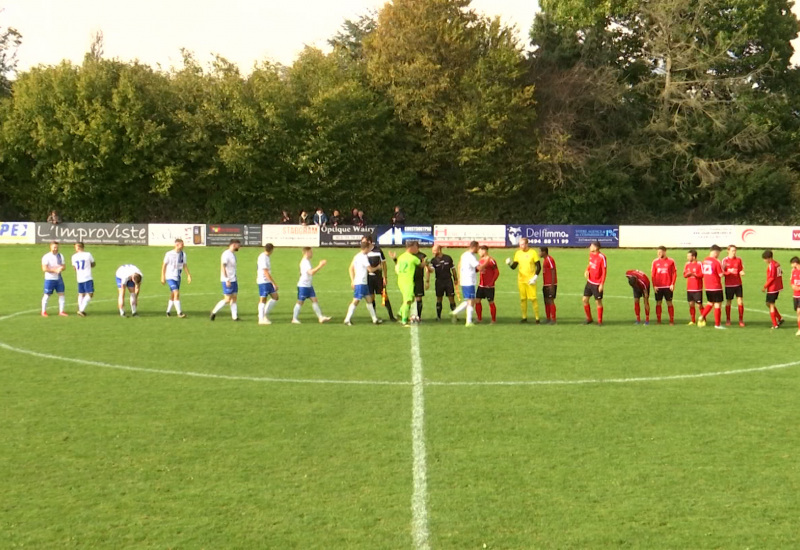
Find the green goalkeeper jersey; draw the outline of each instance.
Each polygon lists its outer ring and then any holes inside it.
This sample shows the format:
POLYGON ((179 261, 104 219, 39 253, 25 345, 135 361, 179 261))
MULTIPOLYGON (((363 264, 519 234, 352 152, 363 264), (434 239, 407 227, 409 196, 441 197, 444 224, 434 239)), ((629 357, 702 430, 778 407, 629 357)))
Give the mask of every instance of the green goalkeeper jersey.
POLYGON ((399 256, 395 270, 398 277, 398 287, 403 288, 414 287, 414 277, 416 269, 421 263, 421 259, 407 251, 399 256))

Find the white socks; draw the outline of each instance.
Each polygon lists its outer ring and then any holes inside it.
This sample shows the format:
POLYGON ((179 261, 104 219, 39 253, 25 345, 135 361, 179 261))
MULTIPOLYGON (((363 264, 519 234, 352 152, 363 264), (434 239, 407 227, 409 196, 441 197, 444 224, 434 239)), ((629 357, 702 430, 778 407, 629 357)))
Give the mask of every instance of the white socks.
POLYGON ((168 303, 167 310, 166 308, 166 312, 168 315, 171 311, 175 302, 173 300, 169 300, 168 303))
POLYGON ((258 306, 258 319, 260 320, 264 318, 265 316, 266 304, 259 301, 258 306))
POLYGON ((468 300, 464 300, 451 312, 455 315, 456 315, 460 313, 466 309, 469 304, 468 300))
POLYGON ((136 315, 137 311, 137 307, 138 301, 135 295, 131 294, 129 298, 130 308, 131 306, 131 313, 136 315))
POLYGON ((92 297, 88 294, 86 294, 81 298, 80 296, 78 301, 79 311, 83 313, 91 300, 92 297))
POLYGON ((42 300, 42 310, 40 310, 44 313, 46 311, 46 307, 49 300, 49 296, 48 294, 44 294, 42 300))
POLYGON ((64 295, 59 295, 58 297, 59 311, 61 313, 63 313, 65 308, 66 299, 64 295))
MULTIPOLYGON (((323 315, 320 307, 318 303, 316 302, 312 302, 312 307, 315 313, 320 321, 323 317, 323 315)), ((300 306, 298 305, 296 309, 296 310, 299 315, 299 310, 300 306)))
POLYGON ((295 320, 299 321, 299 316, 301 309, 301 304, 297 303, 296 303, 293 310, 293 320, 295 320))
POLYGON ((373 321, 377 321, 377 317, 375 309, 374 303, 366 302, 366 306, 371 317, 373 321))
POLYGON ((225 300, 223 299, 218 302, 214 308, 213 307, 212 313, 215 314, 221 310, 226 304, 225 300))
POLYGON ((265 312, 265 316, 267 316, 268 317, 276 305, 277 304, 277 300, 270 298, 266 304, 265 312))
POLYGON ((468 324, 472 323, 473 314, 474 308, 475 307, 468 303, 467 307, 466 308, 467 313, 466 314, 466 323, 468 324))
POLYGON ((231 302, 230 306, 231 310, 231 315, 232 319, 237 319, 238 317, 238 304, 235 302, 231 302))
POLYGON ((347 314, 344 322, 346 323, 351 321, 352 316, 355 310, 356 306, 355 304, 351 303, 349 307, 348 308, 347 314))

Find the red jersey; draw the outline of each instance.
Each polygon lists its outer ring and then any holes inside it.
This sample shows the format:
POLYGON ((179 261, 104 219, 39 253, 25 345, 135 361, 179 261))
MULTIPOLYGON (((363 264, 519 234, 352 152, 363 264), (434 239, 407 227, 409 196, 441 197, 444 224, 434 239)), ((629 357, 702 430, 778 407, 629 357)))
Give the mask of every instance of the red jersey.
POLYGON ((768 293, 778 292, 783 289, 782 270, 779 263, 773 259, 768 262, 767 269, 767 280, 764 287, 768 293))
POLYGON ((723 273, 720 261, 712 256, 708 256, 702 263, 703 282, 707 291, 722 291, 721 276, 723 273))
POLYGON ((487 266, 480 273, 479 286, 490 288, 494 287, 496 281, 499 276, 499 271, 497 263, 495 259, 490 257, 481 260, 479 264, 487 266))
POLYGON ((557 285, 557 276, 556 265, 554 260, 552 256, 549 255, 542 260, 542 264, 543 286, 557 285))
MULTIPOLYGON (((800 269, 796 268, 791 271, 791 285, 794 287, 800 287, 800 269)), ((793 291, 793 297, 800 299, 800 288, 793 291)))
POLYGON ((722 260, 722 269, 725 276, 725 287, 737 287, 742 285, 741 275, 740 275, 743 270, 743 264, 741 259, 737 257, 731 258, 727 257, 722 260))
POLYGON ((657 258, 652 262, 651 275, 654 289, 667 288, 675 285, 677 274, 675 263, 671 258, 657 258))
POLYGON ((683 275, 687 280, 687 292, 695 292, 703 290, 703 279, 702 264, 696 261, 685 263, 683 275))
POLYGON ((607 272, 607 260, 605 255, 599 252, 590 254, 589 259, 589 263, 587 269, 589 274, 588 277, 588 281, 590 284, 599 285, 604 284, 607 272))
POLYGON ((637 270, 630 270, 626 272, 626 277, 633 277, 637 286, 646 294, 649 294, 650 286, 650 281, 644 272, 637 270))

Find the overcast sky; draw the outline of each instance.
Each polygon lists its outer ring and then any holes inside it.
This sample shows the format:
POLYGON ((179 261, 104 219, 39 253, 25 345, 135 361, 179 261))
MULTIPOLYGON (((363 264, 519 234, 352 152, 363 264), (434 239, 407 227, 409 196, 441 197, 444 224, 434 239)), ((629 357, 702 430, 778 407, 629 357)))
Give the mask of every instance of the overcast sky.
MULTIPOLYGON (((338 31, 345 19, 355 19, 373 9, 379 9, 386 0, 139 0, 122 2, 118 0, 0 0, 0 26, 16 28, 24 37, 18 52, 18 70, 22 71, 39 64, 54 64, 64 59, 81 62, 95 32, 103 31, 105 56, 129 60, 137 59, 152 66, 159 64, 164 68, 181 65, 180 48, 190 49, 205 64, 214 52, 220 54, 247 71, 257 62, 266 59, 290 65, 306 44, 327 49, 326 41, 338 31)), ((538 7, 538 0, 472 0, 473 8, 487 15, 499 15, 506 24, 517 26, 520 37, 527 46, 527 35, 538 7)))
MULTIPOLYGON (((208 63, 213 53, 221 54, 247 72, 256 62, 267 59, 290 65, 305 45, 327 48, 326 40, 333 36, 346 18, 354 19, 372 9, 379 9, 386 0, 138 0, 122 2, 118 0, 0 0, 0 26, 15 28, 23 34, 23 42, 18 52, 18 69, 22 71, 39 64, 55 64, 66 58, 80 64, 95 32, 103 31, 105 56, 129 60, 137 59, 152 66, 180 66, 180 48, 192 50, 202 63, 208 63)), ((538 7, 538 0, 473 0, 472 7, 487 15, 499 15, 506 24, 517 26, 521 43, 527 47, 527 35, 538 7)), ((800 55, 795 53, 794 62, 800 64, 800 55)), ((800 1, 794 9, 800 15, 800 1)))

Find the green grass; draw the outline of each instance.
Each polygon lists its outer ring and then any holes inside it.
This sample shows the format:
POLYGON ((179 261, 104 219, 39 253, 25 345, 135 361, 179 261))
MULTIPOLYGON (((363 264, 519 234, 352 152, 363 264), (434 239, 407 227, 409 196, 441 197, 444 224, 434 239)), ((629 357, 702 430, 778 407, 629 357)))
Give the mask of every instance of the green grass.
MULTIPOLYGON (((227 308, 211 324, 207 314, 219 298, 219 249, 187 249, 195 283, 183 287, 186 319, 164 317, 167 290, 158 283, 163 248, 94 247, 96 294, 86 319, 38 316, 41 293, 40 258, 46 246, 0 248, 0 382, 0 548, 412 548, 412 365, 410 331, 394 325, 372 326, 362 305, 351 328, 341 324, 350 297, 347 265, 354 251, 317 250, 315 260, 330 260, 314 281, 322 308, 335 321, 320 327, 306 304, 300 326, 291 325, 299 251, 276 249, 272 261, 282 296, 269 327, 256 325, 255 248, 239 251, 241 323, 232 323, 227 308), (130 261, 145 272, 139 318, 118 318, 113 271, 130 261), (310 383, 302 381, 375 382, 379 384, 310 383)), ((677 326, 635 326, 625 269, 649 269, 652 251, 610 251, 605 327, 581 326, 584 251, 559 250, 558 326, 520 325, 514 273, 503 267, 498 285, 498 323, 473 328, 434 322, 434 299, 427 296, 419 333, 424 385, 425 432, 430 546, 439 548, 797 548, 796 518, 800 515, 797 424, 800 366, 701 378, 670 378, 798 362, 796 327, 789 290, 777 302, 788 323, 772 332, 760 290, 765 266, 756 252, 744 251, 746 327, 722 331, 689 327, 682 280, 676 293, 677 326), (662 378, 627 383, 625 378, 662 378)), ((76 283, 67 272, 68 312, 74 312, 76 283)), ((776 255, 787 270, 790 251, 776 255)), ((674 251, 680 269, 684 252, 674 251)))

